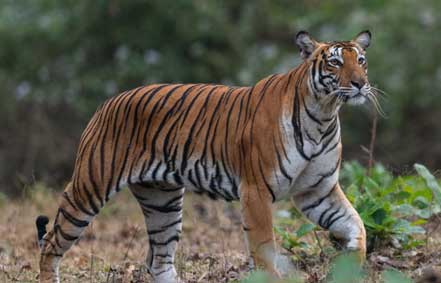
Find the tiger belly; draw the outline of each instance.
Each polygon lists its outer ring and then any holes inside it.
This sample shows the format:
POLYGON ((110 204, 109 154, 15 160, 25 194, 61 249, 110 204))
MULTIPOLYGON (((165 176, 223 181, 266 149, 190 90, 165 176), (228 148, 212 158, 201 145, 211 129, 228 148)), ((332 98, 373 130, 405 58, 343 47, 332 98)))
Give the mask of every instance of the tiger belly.
POLYGON ((214 199, 220 198, 229 201, 238 200, 240 195, 238 185, 237 177, 225 169, 224 165, 220 162, 205 162, 198 159, 188 161, 185 169, 181 173, 179 169, 182 162, 175 161, 176 166, 171 165, 172 162, 167 163, 162 161, 156 161, 143 176, 142 182, 150 184, 153 186, 160 186, 165 189, 183 187, 187 190, 202 194, 206 194, 214 199))

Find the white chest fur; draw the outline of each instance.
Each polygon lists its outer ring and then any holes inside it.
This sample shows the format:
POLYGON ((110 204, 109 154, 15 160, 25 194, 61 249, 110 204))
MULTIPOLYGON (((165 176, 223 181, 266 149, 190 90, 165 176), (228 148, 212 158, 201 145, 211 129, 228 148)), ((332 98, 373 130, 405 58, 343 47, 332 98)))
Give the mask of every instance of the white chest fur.
MULTIPOLYGON (((290 117, 285 117, 282 121, 281 126, 281 130, 284 135, 285 144, 284 145, 287 154, 286 158, 282 158, 281 163, 285 172, 279 169, 275 169, 273 183, 274 193, 277 200, 288 198, 296 194, 299 194, 325 186, 332 186, 337 182, 339 168, 341 147, 339 122, 337 118, 335 128, 331 133, 323 139, 319 136, 312 140, 305 137, 305 133, 309 128, 311 132, 317 132, 317 125, 305 121, 302 131, 302 149, 303 153, 300 153, 299 146, 294 137, 294 131, 290 117), (288 174, 291 178, 286 178, 288 174)), ((327 132, 321 129, 322 134, 327 132)))

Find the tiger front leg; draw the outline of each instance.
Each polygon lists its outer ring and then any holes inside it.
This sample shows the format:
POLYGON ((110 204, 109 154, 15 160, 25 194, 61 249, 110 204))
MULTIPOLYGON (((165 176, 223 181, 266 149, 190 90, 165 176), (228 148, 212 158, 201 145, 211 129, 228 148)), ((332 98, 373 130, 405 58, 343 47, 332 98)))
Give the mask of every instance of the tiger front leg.
POLYGON ((255 267, 263 269, 280 278, 280 275, 277 269, 276 264, 278 254, 276 248, 272 223, 272 198, 266 187, 261 187, 257 185, 249 185, 245 186, 241 186, 241 197, 240 199, 242 211, 243 225, 248 252, 255 267))
POLYGON ((361 218, 348 200, 341 189, 338 183, 328 188, 324 187, 309 193, 305 193, 294 197, 296 205, 308 219, 325 229, 330 231, 332 235, 343 242, 344 246, 347 250, 356 252, 361 264, 365 261, 366 251, 366 232, 361 218))

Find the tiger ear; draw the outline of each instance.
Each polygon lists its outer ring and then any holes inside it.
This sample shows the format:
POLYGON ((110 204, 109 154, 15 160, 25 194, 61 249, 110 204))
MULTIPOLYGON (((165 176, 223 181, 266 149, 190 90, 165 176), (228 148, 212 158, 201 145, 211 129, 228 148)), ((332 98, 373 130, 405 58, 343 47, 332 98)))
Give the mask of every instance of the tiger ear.
POLYGON ((358 44, 365 50, 369 47, 372 36, 370 31, 368 30, 367 30, 359 33, 354 40, 357 44, 358 44))
POLYGON ((313 52, 317 47, 318 46, 318 42, 311 37, 308 32, 304 31, 301 31, 297 33, 296 38, 296 43, 299 48, 301 53, 301 57, 306 60, 313 52))

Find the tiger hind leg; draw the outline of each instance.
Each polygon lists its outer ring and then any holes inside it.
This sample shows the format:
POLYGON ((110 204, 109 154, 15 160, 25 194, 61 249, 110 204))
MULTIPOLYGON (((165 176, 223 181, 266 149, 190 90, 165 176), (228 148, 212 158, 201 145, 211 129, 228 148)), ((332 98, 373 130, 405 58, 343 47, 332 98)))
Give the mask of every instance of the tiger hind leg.
POLYGON ((147 267, 149 272, 153 278, 155 283, 174 283, 179 281, 174 265, 175 254, 182 229, 182 211, 184 188, 164 188, 141 185, 131 185, 130 188, 139 203, 145 218, 149 241, 149 249, 146 261, 147 267))
POLYGON ((102 205, 100 201, 92 196, 91 192, 84 187, 80 190, 75 190, 71 181, 67 186, 63 194, 56 217, 54 221, 54 225, 52 230, 46 233, 45 225, 48 223, 48 218, 44 216, 39 216, 36 223, 37 225, 40 250, 40 272, 39 279, 41 283, 54 283, 59 282, 59 264, 63 255, 75 242, 93 218, 98 212, 102 205), (87 199, 87 201, 81 201, 81 199, 87 199))

